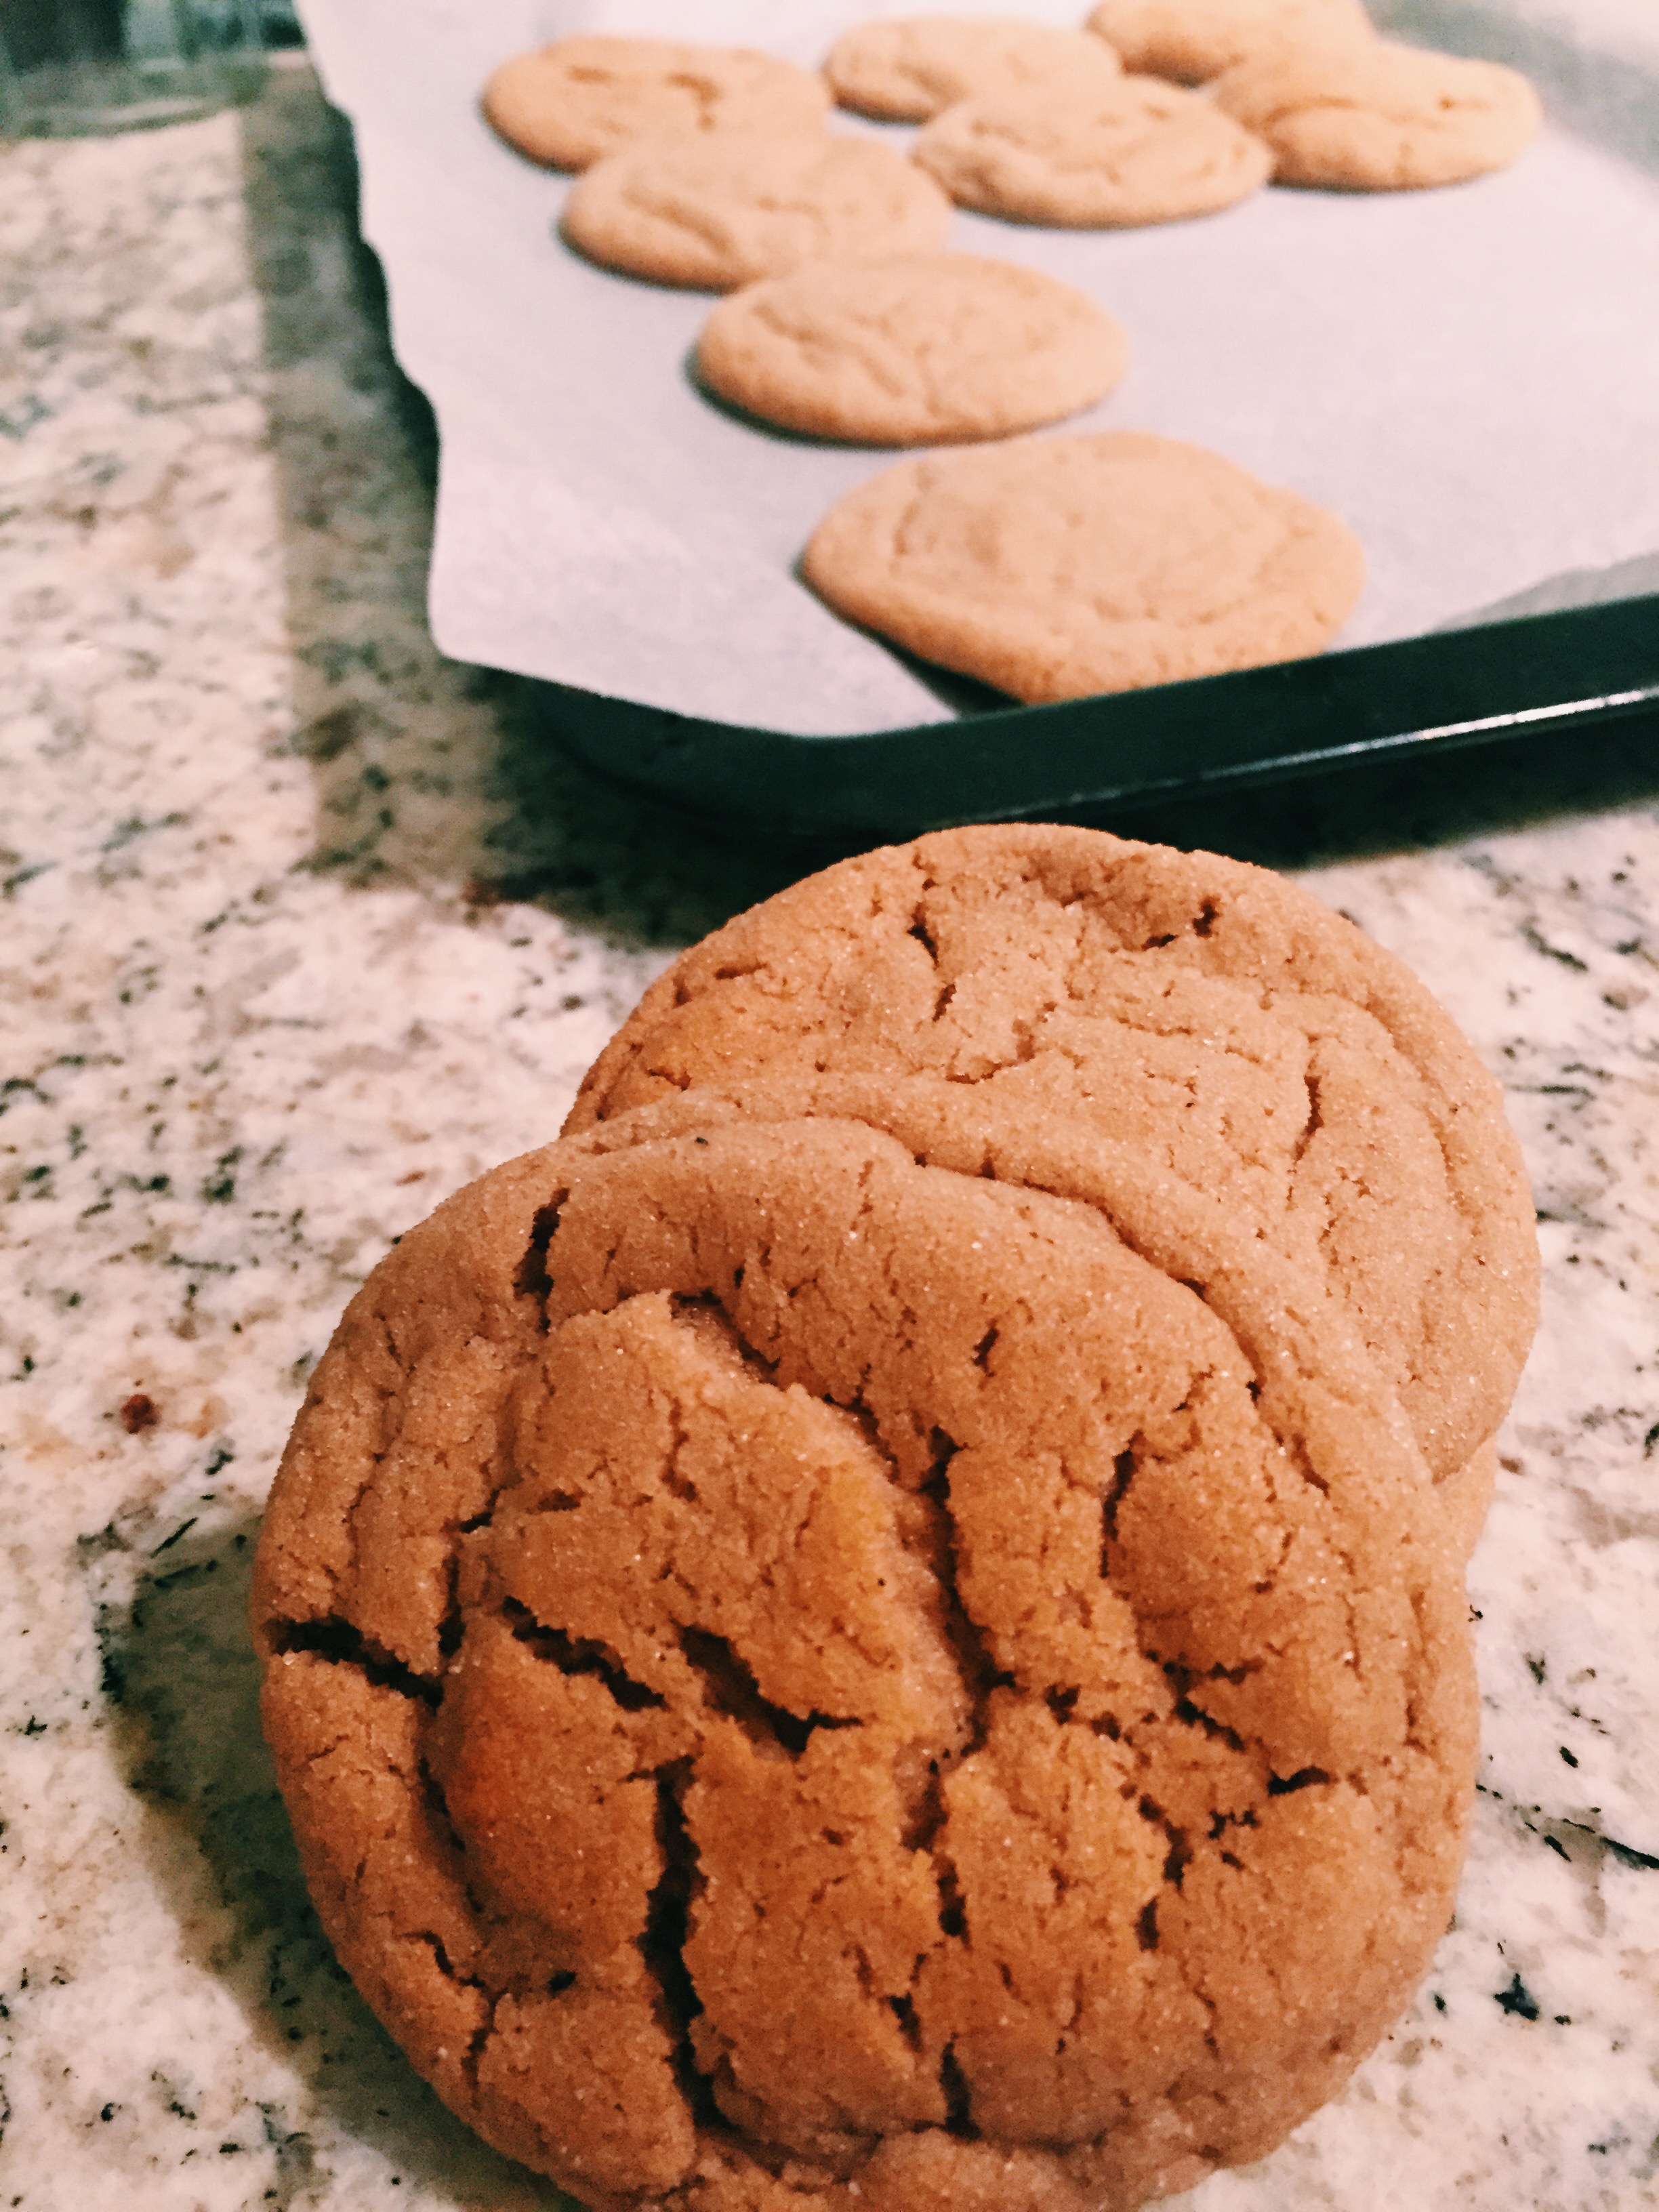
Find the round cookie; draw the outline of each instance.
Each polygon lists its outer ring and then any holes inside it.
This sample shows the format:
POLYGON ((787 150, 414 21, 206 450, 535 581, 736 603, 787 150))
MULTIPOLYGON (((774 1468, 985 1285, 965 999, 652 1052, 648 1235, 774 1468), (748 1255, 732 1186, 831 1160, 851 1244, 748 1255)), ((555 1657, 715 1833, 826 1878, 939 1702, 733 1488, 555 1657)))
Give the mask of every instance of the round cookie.
POLYGON ((1462 1595, 1422 1464, 1342 1320, 1266 1261, 1238 1269, 1176 1219, 1149 1257, 1116 1224, 1148 1209, 1132 1162, 1084 1202, 931 1159, 856 1119, 738 1112, 682 1098, 495 1171, 404 1238, 355 1299, 315 1375, 273 1492, 255 1571, 265 1726, 321 1919, 360 1989, 444 2100, 501 2148, 609 2212, 1119 2211, 1265 2151, 1343 2081, 1419 1978, 1447 1922, 1471 1796, 1476 1722, 1462 1595))
POLYGON ((1077 412, 1101 398, 1121 377, 1127 350, 1121 329, 1088 297, 1045 274, 974 256, 938 253, 867 261, 818 262, 737 293, 714 308, 699 341, 696 363, 704 382, 719 395, 759 417, 801 434, 859 442, 898 445, 997 438, 1077 412))
POLYGON ((495 70, 481 94, 483 115, 503 138, 533 161, 555 168, 578 171, 638 137, 731 130, 766 132, 817 131, 831 103, 820 76, 760 52, 619 36, 578 34, 514 58, 495 70))
POLYGON ((960 205, 1013 220, 1062 227, 1102 228, 1139 226, 1212 213, 1237 203, 1268 179, 1273 158, 1263 142, 1204 99, 1152 76, 1124 76, 1099 89, 999 94, 958 103, 923 128, 912 155, 960 205))
POLYGON ((1292 492, 1272 489, 1217 454, 1146 433, 1116 433, 1014 441, 990 450, 906 460, 843 496, 814 532, 803 559, 805 578, 836 610, 926 659, 986 682, 1030 704, 1196 678, 1315 653, 1329 642, 1350 612, 1363 585, 1363 553, 1339 519, 1292 492))
POLYGON ((824 65, 824 74, 839 106, 888 121, 926 121, 963 98, 1006 90, 1086 85, 1107 82, 1120 73, 1117 55, 1079 32, 1012 19, 930 16, 860 23, 837 40, 824 65))
POLYGON ((1538 1264, 1531 1194, 1498 1088, 1449 1018, 1401 963, 1304 891, 1270 872, 1219 857, 1129 843, 1086 830, 1021 825, 946 831, 836 865, 738 917, 682 957, 654 982, 584 1081, 566 1133, 612 1127, 675 1098, 781 1081, 871 1085, 952 1100, 985 1116, 977 1141, 1008 1145, 1042 1115, 1059 1118, 1085 1152, 1133 1147, 1179 1191, 1202 1194, 1243 1234, 1328 1282, 1348 1309, 1437 1478, 1468 1493, 1466 1545, 1478 1528, 1492 1474, 1486 1444, 1506 1410, 1536 1325, 1538 1264))
POLYGON ((1211 88, 1217 106, 1261 137, 1272 149, 1275 178, 1282 183, 1360 191, 1415 189, 1459 182, 1501 167, 1516 159, 1534 136, 1542 118, 1537 94, 1524 76, 1498 64, 1446 55, 1377 40, 1274 52, 1231 70, 1211 88))
POLYGON ((1374 35, 1362 0, 1103 0, 1088 20, 1088 28, 1114 46, 1126 69, 1190 84, 1204 82, 1240 63, 1291 41, 1301 43, 1374 35))
POLYGON ((788 271, 804 262, 852 256, 924 252, 942 244, 951 207, 940 188, 893 149, 872 138, 798 134, 768 136, 720 131, 699 137, 641 140, 587 168, 566 201, 560 228, 566 240, 596 262, 660 283, 724 291, 788 271))

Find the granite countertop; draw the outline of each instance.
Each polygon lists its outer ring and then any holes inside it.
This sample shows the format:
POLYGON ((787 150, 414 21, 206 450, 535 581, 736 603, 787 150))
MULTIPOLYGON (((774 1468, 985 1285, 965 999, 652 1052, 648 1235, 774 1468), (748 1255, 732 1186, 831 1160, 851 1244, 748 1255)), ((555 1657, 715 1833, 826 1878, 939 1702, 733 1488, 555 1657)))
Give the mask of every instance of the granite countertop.
MULTIPOLYGON (((354 243, 346 152, 303 67, 283 68, 256 108, 146 137, 0 149, 0 628, 8 665, 0 869, 4 1015, 0 1382, 6 1571, 0 1586, 1 2205, 27 2210, 550 2206, 556 2194, 476 2144, 410 2073, 333 1965, 310 1912, 258 1737, 242 1607, 262 1498, 306 1377, 349 1292, 394 1237, 466 1177, 555 1131, 581 1070, 668 951, 808 866, 808 857, 730 849, 593 786, 544 750, 504 684, 440 659, 422 627, 430 450, 388 360, 372 270, 354 243)), ((1413 2008, 1348 2091, 1262 2166, 1206 2183, 1193 2212, 1628 2208, 1659 2199, 1659 818, 1651 732, 1470 760, 1450 770, 1133 826, 1285 860, 1417 968, 1502 1078, 1532 1166, 1546 1264, 1543 1332, 1504 1438, 1498 1498, 1470 1576, 1485 1699, 1485 1750, 1474 1844, 1455 1924, 1413 2008)))

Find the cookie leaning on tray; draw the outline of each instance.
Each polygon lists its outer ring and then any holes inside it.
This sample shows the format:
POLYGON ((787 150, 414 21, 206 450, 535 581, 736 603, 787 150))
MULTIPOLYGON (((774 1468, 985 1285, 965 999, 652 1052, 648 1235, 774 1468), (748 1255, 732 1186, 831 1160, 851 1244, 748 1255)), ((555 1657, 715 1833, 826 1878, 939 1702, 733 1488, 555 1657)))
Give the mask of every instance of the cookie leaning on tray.
MULTIPOLYGON (((1465 1292, 1464 1349, 1498 1322, 1474 1277, 1505 1248, 1504 1132, 1468 1049, 1409 976, 1313 902, 1258 871, 1073 830, 957 831, 835 867, 720 931, 657 985, 589 1079, 563 1139, 483 1178, 402 1240, 355 1299, 314 1376, 274 1492, 255 1574, 265 1723, 321 1917, 361 1989, 441 2094, 495 2144, 611 2212, 1119 2212, 1268 2149, 1341 2083, 1410 1993, 1446 1923, 1472 1793, 1475 1718, 1457 1527, 1374 1351, 1390 1195, 1418 1283, 1465 1292), (1373 1171, 1395 1153, 1425 1188, 1387 1192, 1373 1171)), ((1485 1344, 1485 1419, 1512 1360, 1485 1344)))

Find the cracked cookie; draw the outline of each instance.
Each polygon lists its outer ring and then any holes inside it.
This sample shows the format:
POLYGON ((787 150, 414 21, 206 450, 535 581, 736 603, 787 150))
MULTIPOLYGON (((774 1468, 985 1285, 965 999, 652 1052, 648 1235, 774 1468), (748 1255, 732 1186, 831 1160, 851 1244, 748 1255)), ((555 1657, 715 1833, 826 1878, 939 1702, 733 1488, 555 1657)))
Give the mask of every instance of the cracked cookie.
POLYGON ((601 34, 578 34, 514 58, 495 70, 481 95, 483 114, 501 137, 534 161, 558 169, 580 170, 641 137, 695 134, 726 130, 769 132, 818 131, 830 104, 827 88, 817 75, 760 52, 601 34))
POLYGON ((801 563, 804 578, 839 612, 928 660, 989 684, 1030 704, 1181 681, 1310 655, 1327 646, 1352 611, 1362 586, 1364 556, 1340 519, 1295 493, 1270 487, 1218 455, 1149 433, 1114 433, 1015 441, 993 448, 904 460, 844 495, 814 532, 801 563))
POLYGON ((1147 225, 1212 213, 1238 202, 1267 181, 1273 162, 1263 141, 1206 99, 1151 76, 1122 76, 1101 86, 998 92, 962 101, 943 112, 918 135, 912 157, 963 207, 1020 222, 1068 228, 1115 228, 1147 225))
POLYGON ((931 16, 860 24, 839 39, 824 64, 824 74, 839 106, 885 120, 924 122, 963 98, 1000 90, 1105 82, 1120 73, 1117 53, 1081 32, 1011 19, 931 16))
POLYGON ((1204 82, 1240 63, 1283 44, 1346 37, 1371 38, 1371 26, 1361 0, 1103 0, 1088 20, 1088 29, 1113 46, 1127 70, 1165 77, 1187 85, 1204 82))
POLYGON ((1076 413, 1099 400, 1121 379, 1127 352, 1121 328, 1086 295, 1042 272, 966 254, 931 253, 858 261, 818 262, 737 293, 714 308, 697 343, 697 370, 712 391, 757 416, 798 433, 864 443, 907 445, 999 438, 1076 413))
POLYGON ((1419 1978, 1447 1919, 1472 1784, 1475 1705, 1457 1560, 1424 1462, 1345 1314, 1318 1283, 1132 1150, 1078 1149, 1066 1127, 994 1158, 970 1092, 921 1100, 667 1097, 486 1176, 401 1241, 355 1299, 315 1375, 275 1487, 255 1572, 265 1723, 319 1913, 357 1984, 444 2099, 501 2148, 614 2212, 1116 2212, 1267 2149, 1344 2080, 1419 1978))
POLYGON ((1445 1012, 1401 963, 1328 908, 1279 876, 1217 856, 1124 842, 1097 831, 1029 824, 951 830, 838 864, 743 915, 681 957, 653 986, 585 1079, 566 1133, 605 1127, 653 1101, 766 1081, 862 1080, 974 1100, 1004 1146, 1036 1115, 1059 1119, 1081 1146, 1133 1147, 1182 1189, 1205 1194, 1246 1233, 1327 1280, 1346 1305, 1438 1479, 1463 1491, 1470 1543, 1492 1480, 1488 1445, 1513 1392, 1536 1323, 1537 1256, 1530 1191, 1498 1088, 1445 1012))
POLYGON ((942 244, 951 207, 942 190, 895 149, 867 137, 721 132, 696 137, 639 141, 586 169, 567 199, 560 226, 564 238, 592 259, 625 272, 665 283, 725 291, 822 259, 922 252, 942 244))
POLYGON ((1462 181, 1504 167, 1515 160, 1535 136, 1542 118, 1537 94, 1524 76, 1500 64, 1375 40, 1279 49, 1231 68, 1211 88, 1216 106, 1261 137, 1273 150, 1274 178, 1281 183, 1359 191, 1414 190, 1462 181))

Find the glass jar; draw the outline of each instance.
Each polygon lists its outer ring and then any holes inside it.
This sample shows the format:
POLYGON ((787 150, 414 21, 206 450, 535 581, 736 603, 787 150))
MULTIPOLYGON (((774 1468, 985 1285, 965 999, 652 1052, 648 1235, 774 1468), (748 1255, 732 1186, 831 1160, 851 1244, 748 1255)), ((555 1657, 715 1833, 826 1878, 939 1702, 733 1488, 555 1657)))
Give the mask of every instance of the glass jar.
POLYGON ((0 0, 0 137, 96 135, 190 119, 256 97, 263 82, 267 30, 274 27, 281 39, 287 7, 270 8, 265 0, 0 0))

